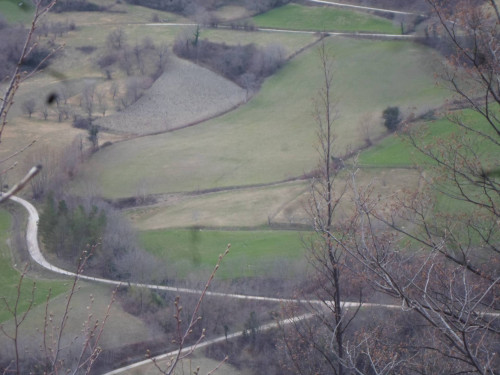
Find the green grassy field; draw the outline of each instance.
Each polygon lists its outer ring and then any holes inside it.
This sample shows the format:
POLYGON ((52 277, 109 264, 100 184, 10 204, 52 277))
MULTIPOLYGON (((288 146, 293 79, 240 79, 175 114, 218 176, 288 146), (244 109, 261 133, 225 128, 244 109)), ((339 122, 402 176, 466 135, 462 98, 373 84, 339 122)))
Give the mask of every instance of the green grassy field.
POLYGON ((358 31, 395 34, 401 34, 401 28, 389 20, 383 18, 356 11, 341 9, 329 6, 318 7, 314 6, 304 6, 296 4, 288 4, 274 9, 253 18, 256 25, 260 27, 298 30, 321 31, 335 31, 358 32, 358 31))
POLYGON ((140 241, 146 250, 166 261, 170 269, 174 269, 177 274, 172 277, 184 278, 192 273, 198 276, 208 274, 212 271, 220 254, 224 253, 227 245, 231 243, 231 250, 225 258, 217 274, 217 278, 228 279, 247 277, 261 277, 271 275, 282 278, 293 278, 297 271, 297 267, 301 268, 304 261, 304 247, 301 241, 301 233, 292 231, 222 231, 202 230, 193 228, 182 230, 161 230, 141 232, 140 241))
MULTIPOLYGON (((148 193, 162 193, 271 182, 301 175, 316 167, 316 126, 312 118, 312 100, 321 84, 317 54, 314 48, 295 58, 276 74, 265 82, 261 90, 249 103, 226 115, 194 127, 168 134, 142 138, 109 147, 95 154, 78 181, 97 184, 106 197, 134 196, 141 183, 147 185, 148 193)), ((336 56, 335 92, 341 117, 334 126, 337 137, 336 153, 342 154, 349 145, 353 147, 364 144, 359 129, 360 118, 369 113, 376 119, 372 125, 374 135, 385 131, 377 119, 387 105, 399 105, 402 109, 439 105, 448 93, 434 85, 433 74, 440 60, 431 50, 408 42, 358 40, 331 37, 327 42, 336 56)))
MULTIPOLYGON (((397 166, 411 166, 416 164, 422 164, 430 161, 426 157, 413 147, 404 135, 393 134, 383 140, 378 144, 361 154, 359 160, 360 164, 364 166, 390 167, 397 166)), ((418 138, 420 145, 432 145, 440 139, 448 139, 452 136, 462 132, 461 128, 454 124, 447 118, 442 118, 437 120, 413 125, 419 130, 418 138)), ((451 116, 459 116, 466 123, 471 124, 474 128, 487 134, 493 132, 483 117, 471 110, 467 110, 460 112, 451 114, 451 116)), ((481 143, 478 139, 476 145, 476 151, 488 165, 494 164, 500 157, 498 150, 492 143, 488 142, 481 143)), ((464 136, 474 141, 476 137, 472 132, 464 135, 464 136)))
POLYGON ((23 23, 27 23, 31 21, 34 12, 32 3, 29 1, 2 0, 1 0, 0 3, 0 14, 4 16, 6 20, 10 23, 15 23, 19 22, 23 23))
MULTIPOLYGON (((78 290, 73 297, 63 340, 63 347, 73 342, 72 349, 78 352, 81 351, 80 342, 74 338, 82 335, 82 324, 87 321, 91 312, 93 320, 97 320, 101 323, 105 317, 108 306, 112 299, 112 287, 80 282, 78 290)), ((103 334, 99 343, 104 351, 155 338, 162 334, 158 332, 152 332, 144 321, 125 312, 119 302, 115 301, 110 310, 110 316, 106 323, 103 334)), ((22 336, 30 338, 22 343, 30 350, 37 351, 42 343, 43 337, 42 331, 44 323, 45 305, 39 305, 34 308, 22 325, 22 333, 30 333, 22 336)), ((49 305, 49 310, 52 315, 52 321, 57 326, 63 316, 66 304, 66 294, 62 294, 52 299, 49 305)), ((0 354, 13 344, 4 336, 0 334, 0 354)), ((4 323, 7 332, 12 329, 12 320, 4 323)), ((49 325, 49 330, 53 328, 49 325)))
MULTIPOLYGON (((20 272, 13 268, 11 257, 10 249, 7 243, 10 234, 11 222, 11 216, 6 210, 0 210, 0 297, 4 299, 12 308, 17 296, 17 288, 20 278, 20 272)), ((45 302, 50 290, 52 296, 56 296, 67 290, 67 283, 62 281, 51 281, 37 280, 34 301, 35 305, 43 304, 45 302)), ((26 276, 23 282, 21 290, 21 296, 18 311, 21 313, 27 310, 31 296, 34 280, 26 276)), ((5 305, 4 301, 0 301, 0 323, 12 317, 5 305)), ((17 265, 17 267, 22 269, 23 265, 17 265)))

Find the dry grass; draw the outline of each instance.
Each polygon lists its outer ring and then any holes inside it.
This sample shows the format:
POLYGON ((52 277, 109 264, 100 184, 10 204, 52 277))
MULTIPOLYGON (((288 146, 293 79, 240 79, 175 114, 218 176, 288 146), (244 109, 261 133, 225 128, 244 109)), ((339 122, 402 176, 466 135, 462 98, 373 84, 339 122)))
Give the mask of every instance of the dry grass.
POLYGON ((313 34, 302 34, 280 33, 264 31, 257 31, 253 32, 233 30, 223 29, 208 29, 202 30, 201 37, 203 39, 205 38, 213 42, 224 43, 229 45, 248 44, 253 43, 259 46, 264 47, 270 45, 278 45, 283 47, 287 57, 317 40, 317 36, 313 34))
POLYGON ((304 182, 296 182, 263 188, 251 188, 224 192, 205 194, 198 196, 182 196, 179 200, 173 197, 162 204, 151 208, 131 210, 128 215, 139 230, 150 230, 164 228, 202 226, 217 227, 244 227, 263 226, 268 224, 268 220, 273 220, 289 202, 294 201, 299 196, 308 191, 308 184, 304 182))
MULTIPOLYGON (((81 283, 80 288, 73 298, 72 307, 66 327, 65 343, 66 342, 81 334, 82 324, 87 318, 89 313, 93 313, 94 318, 102 322, 108 305, 111 300, 112 288, 93 284, 81 283), (92 298, 93 300, 92 307, 87 309, 92 298)), ((106 324, 103 336, 100 343, 104 350, 113 349, 144 340, 154 339, 156 335, 140 319, 125 312, 117 301, 111 308, 110 317, 106 324)), ((23 336, 23 344, 33 350, 38 351, 42 338, 42 333, 37 330, 43 329, 43 323, 45 303, 33 309, 23 324, 23 332, 29 333, 23 336)), ((64 310, 67 295, 63 294, 51 300, 49 310, 54 316, 54 322, 59 322, 64 310)), ((11 344, 6 341, 5 337, 0 336, 0 348, 9 348, 11 344)), ((6 329, 10 329, 12 323, 8 320, 5 324, 6 329)), ((68 285, 72 282, 68 278, 68 285)))
POLYGON ((18 117, 7 127, 2 139, 2 146, 0 149, 0 159, 3 159, 15 152, 22 149, 28 145, 34 140, 36 140, 35 144, 22 153, 13 158, 1 167, 5 168, 17 163, 16 167, 7 174, 7 181, 10 185, 19 180, 34 165, 30 165, 32 161, 36 161, 36 155, 49 150, 55 154, 59 152, 73 141, 77 137, 85 137, 84 132, 74 128, 66 123, 59 123, 51 121, 45 121, 34 118, 30 120, 24 117, 18 117))
MULTIPOLYGON (((238 228, 266 226, 270 224, 282 226, 293 225, 310 225, 310 218, 307 212, 309 201, 310 182, 304 181, 298 181, 267 187, 242 189, 191 196, 182 194, 172 195, 163 203, 151 207, 128 210, 128 216, 138 230, 153 230, 167 228, 194 227, 198 226, 213 227, 234 227, 238 228)), ((357 182, 360 189, 371 184, 374 188, 374 194, 379 194, 388 201, 392 195, 409 186, 415 186, 418 180, 418 172, 410 169, 365 169, 357 172, 357 182)), ((352 192, 348 190, 338 210, 337 221, 345 218, 352 213, 352 192)), ((349 178, 349 172, 345 171, 339 175, 335 190, 340 191, 344 189, 349 178)))
POLYGON ((69 21, 74 22, 77 26, 100 25, 112 25, 116 26, 121 25, 125 26, 132 23, 146 23, 151 22, 152 14, 157 14, 162 21, 167 22, 190 22, 187 19, 176 14, 157 10, 140 6, 125 4, 119 4, 114 1, 105 3, 101 0, 98 3, 102 5, 112 5, 111 12, 68 12, 58 13, 52 12, 47 16, 48 21, 63 22, 69 21))
MULTIPOLYGON (((176 375, 182 375, 193 374, 193 371, 200 367, 200 374, 206 374, 218 366, 219 362, 205 357, 199 351, 189 358, 181 362, 176 369, 174 373, 176 375)), ((253 373, 250 369, 239 369, 229 364, 225 363, 214 373, 218 375, 249 375, 253 373)), ((124 375, 155 375, 159 374, 158 370, 151 363, 122 373, 124 375)), ((165 366, 165 361, 159 361, 160 367, 165 366)))
POLYGON ((222 20, 226 21, 248 17, 252 16, 252 14, 249 10, 244 7, 235 5, 227 5, 217 9, 216 13, 214 14, 222 20))

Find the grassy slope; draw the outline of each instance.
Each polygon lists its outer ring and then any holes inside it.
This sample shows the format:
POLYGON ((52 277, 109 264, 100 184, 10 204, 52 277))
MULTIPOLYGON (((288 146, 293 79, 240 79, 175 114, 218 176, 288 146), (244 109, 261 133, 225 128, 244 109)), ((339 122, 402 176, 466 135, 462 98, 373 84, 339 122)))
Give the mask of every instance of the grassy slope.
POLYGON ((30 1, 1 0, 0 3, 0 14, 4 16, 8 22, 13 23, 19 22, 23 23, 27 23, 31 21, 33 16, 33 7, 30 1), (20 2, 24 6, 19 6, 20 2))
MULTIPOLYGON (((82 325, 89 318, 89 313, 93 314, 92 319, 102 322, 112 297, 113 287, 80 282, 78 291, 74 294, 63 338, 64 346, 76 337, 81 335, 82 325)), ((106 323, 100 345, 104 350, 116 348, 155 338, 158 333, 152 332, 142 320, 127 313, 123 310, 118 302, 114 302, 110 311, 110 316, 106 323)), ((42 343, 42 334, 37 332, 44 326, 45 305, 35 307, 22 326, 23 332, 29 332, 29 335, 22 335, 28 339, 22 343, 28 346, 28 350, 37 351, 42 343)), ((62 294, 50 301, 49 310, 53 317, 54 324, 59 326, 66 304, 66 294, 62 294)), ((0 349, 7 348, 13 344, 0 334, 0 349)), ((4 323, 7 330, 12 329, 12 321, 4 323)), ((79 345, 78 341, 71 347, 79 353, 79 345)))
POLYGON ((361 31, 382 33, 397 34, 401 34, 401 29, 392 22, 386 19, 365 13, 342 9, 326 6, 322 7, 310 6, 304 6, 296 4, 288 4, 254 17, 255 24, 260 27, 301 30, 320 31, 339 31, 354 32, 361 31))
MULTIPOLYGON (((295 224, 304 225, 310 225, 310 219, 306 211, 309 204, 310 183, 306 180, 267 187, 242 189, 192 196, 184 195, 169 197, 167 201, 153 206, 129 210, 128 215, 137 229, 142 230, 154 230, 164 228, 175 228, 199 226, 223 228, 265 228, 269 225, 288 226, 295 224)), ((384 168, 385 169, 364 169, 357 173, 357 182, 359 186, 374 185, 375 193, 387 197, 406 187, 414 185, 418 180, 418 171, 384 168)), ((352 209, 351 202, 351 192, 349 188, 343 200, 338 208, 336 220, 350 214, 352 209)), ((347 178, 347 172, 340 175, 336 183, 336 191, 342 190, 347 178)))
MULTIPOLYGON (((386 138, 380 143, 361 154, 359 161, 361 165, 370 166, 386 167, 397 166, 411 166, 415 164, 425 162, 424 156, 411 146, 405 137, 395 134, 386 138)), ((442 118, 424 124, 416 125, 424 128, 420 138, 421 144, 432 144, 439 139, 445 139, 461 130, 459 127, 446 118, 442 118)), ((487 133, 491 131, 490 127, 481 116, 469 109, 458 114, 469 124, 473 124, 476 129, 487 133)), ((493 160, 498 160, 498 150, 493 147, 491 143, 478 144, 478 151, 486 158, 493 160)))
MULTIPOLYGON (((131 210, 128 215, 139 230, 147 230, 165 228, 174 228, 195 226, 238 227, 245 227, 266 226, 269 220, 276 222, 274 218, 287 206, 309 190, 309 184, 305 181, 264 188, 255 188, 207 194, 191 197, 187 196, 169 200, 164 204, 149 208, 131 210)), ((294 222, 300 222, 304 215, 300 215, 294 222)))
POLYGON ((191 230, 162 230, 142 232, 140 237, 142 245, 150 252, 168 261, 169 266, 174 268, 177 273, 177 277, 185 277, 190 272, 199 273, 209 273, 213 268, 220 254, 224 252, 228 243, 232 244, 230 252, 223 261, 223 265, 217 273, 218 278, 228 278, 251 277, 269 275, 271 271, 278 271, 279 276, 284 278, 293 277, 295 269, 292 265, 296 265, 302 261, 304 251, 300 233, 289 231, 212 231, 193 229, 191 230))
MULTIPOLYGON (((17 287, 20 277, 20 273, 12 267, 11 255, 9 247, 7 243, 10 234, 11 220, 10 214, 6 211, 0 209, 0 297, 5 297, 7 302, 12 306, 15 302, 17 294, 17 287)), ((52 295, 55 296, 67 290, 66 283, 61 281, 49 281, 37 280, 36 284, 35 301, 36 306, 45 302, 50 289, 52 289, 52 295)), ((31 294, 33 284, 33 280, 29 278, 25 278, 23 284, 19 311, 22 312, 26 311, 31 294)), ((3 301, 0 306, 0 323, 11 317, 6 308, 3 301)))
MULTIPOLYGON (((384 140, 374 147, 362 153, 359 159, 361 165, 369 167, 380 167, 385 168, 393 166, 412 166, 417 164, 422 167, 431 167, 435 165, 433 161, 426 157, 414 148, 405 137, 394 134, 384 140)), ((490 142, 483 142, 474 133, 465 132, 447 118, 443 118, 426 123, 415 125, 420 127, 419 139, 420 145, 433 145, 441 139, 446 140, 451 140, 453 136, 460 134, 467 140, 468 144, 473 146, 475 154, 488 169, 493 169, 497 168, 500 155, 498 148, 490 142)), ((465 213, 470 212, 472 206, 452 198, 446 194, 433 190, 436 200, 434 209, 440 213, 465 213)), ((478 130, 487 134, 493 131, 483 117, 471 110, 464 110, 450 115, 459 117, 466 123, 478 130)), ((476 195, 478 200, 484 199, 484 192, 479 189, 473 188, 466 190, 467 194, 476 195)), ((440 187, 445 188, 451 192, 457 193, 452 185, 446 184, 440 187)))
MULTIPOLYGON (((300 175, 314 168, 317 160, 315 126, 311 116, 312 100, 321 84, 315 48, 294 59, 275 75, 266 81, 261 90, 247 105, 222 117, 195 127, 159 136, 142 138, 109 147, 96 154, 79 180, 102 185, 102 194, 111 197, 129 196, 135 194, 141 184, 147 184, 149 194, 177 191, 189 191, 216 187, 270 182, 300 175)), ((339 154, 349 145, 358 146, 363 142, 358 129, 360 118, 365 114, 379 115, 386 106, 391 105, 424 107, 439 104, 447 93, 435 87, 432 76, 437 60, 432 51, 411 43, 390 41, 373 41, 337 38, 328 41, 336 56, 337 65, 335 82, 341 117, 336 126, 339 154)), ((385 130, 376 124, 373 132, 379 134, 385 130)))

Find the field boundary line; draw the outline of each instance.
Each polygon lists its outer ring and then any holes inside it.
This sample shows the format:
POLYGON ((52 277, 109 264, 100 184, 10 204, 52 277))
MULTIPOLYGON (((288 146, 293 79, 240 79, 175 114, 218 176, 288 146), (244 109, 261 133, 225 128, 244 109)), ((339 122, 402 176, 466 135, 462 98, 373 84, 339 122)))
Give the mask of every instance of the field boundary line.
POLYGON ((400 11, 388 9, 381 8, 369 7, 357 5, 342 3, 332 1, 318 0, 305 0, 305 1, 314 3, 327 5, 341 7, 345 7, 379 12, 386 13, 405 15, 409 15, 425 17, 425 14, 410 12, 400 11))

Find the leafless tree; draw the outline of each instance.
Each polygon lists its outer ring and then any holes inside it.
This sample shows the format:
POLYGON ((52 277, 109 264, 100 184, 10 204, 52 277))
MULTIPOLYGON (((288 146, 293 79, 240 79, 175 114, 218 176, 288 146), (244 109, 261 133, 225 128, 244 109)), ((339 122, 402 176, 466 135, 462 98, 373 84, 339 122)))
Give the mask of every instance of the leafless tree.
POLYGON ((102 116, 105 116, 108 106, 105 92, 101 90, 97 90, 99 91, 96 91, 95 95, 99 109, 102 114, 102 116))
MULTIPOLYGON (((184 359, 190 356, 196 348, 196 345, 202 342, 205 337, 205 329, 201 330, 201 334, 195 339, 195 345, 186 350, 187 343, 192 337, 195 328, 199 326, 202 318, 200 314, 202 303, 220 265, 223 258, 228 254, 231 245, 228 245, 225 252, 219 256, 219 259, 195 305, 193 312, 189 317, 187 323, 182 321, 181 316, 182 308, 179 297, 176 298, 175 303, 175 314, 176 326, 175 337, 173 341, 178 347, 177 353, 164 364, 160 363, 153 358, 153 363, 162 375, 169 375, 173 374, 178 364, 184 359)), ((217 367, 217 368, 224 362, 228 360, 226 356, 217 367)))
POLYGON ((96 98, 95 84, 89 84, 84 87, 84 88, 81 99, 81 106, 84 111, 89 119, 92 118, 93 113, 95 108, 95 96, 96 98))
POLYGON ((31 117, 31 115, 35 112, 36 108, 36 102, 35 100, 31 98, 24 101, 22 105, 23 112, 27 114, 30 119, 31 117))
POLYGON ((114 102, 116 98, 119 93, 119 88, 115 81, 114 81, 110 87, 110 93, 112 97, 112 99, 114 102))
POLYGON ((168 48, 166 44, 162 44, 156 49, 157 57, 157 70, 163 72, 166 66, 168 57, 168 48))
POLYGON ((364 114, 360 119, 358 125, 358 127, 361 139, 363 140, 366 146, 371 146, 373 142, 372 137, 372 133, 375 121, 372 114, 364 114))
POLYGON ((44 119, 44 120, 48 120, 47 119, 49 115, 49 110, 47 105, 45 104, 44 104, 41 109, 41 111, 40 109, 42 115, 44 119))
POLYGON ((126 45, 123 49, 122 53, 120 54, 119 65, 122 70, 128 75, 126 76, 131 76, 133 72, 133 51, 127 46, 126 45))
POLYGON ((69 289, 61 316, 54 316, 49 307, 51 296, 49 291, 45 305, 44 323, 40 330, 40 347, 30 352, 29 347, 23 350, 21 330, 28 316, 34 307, 34 295, 36 287, 35 282, 31 289, 31 293, 27 301, 27 308, 22 312, 22 291, 26 276, 27 268, 22 273, 17 286, 16 298, 11 302, 4 298, 1 299, 5 308, 12 316, 13 326, 0 325, 0 332, 12 343, 14 350, 13 360, 2 369, 2 374, 22 374, 32 372, 27 362, 35 363, 36 367, 43 369, 43 374, 54 375, 61 373, 75 374, 80 373, 89 374, 92 367, 101 352, 101 348, 99 344, 106 323, 110 315, 110 311, 114 298, 113 296, 102 320, 95 319, 91 311, 92 298, 90 302, 88 319, 83 323, 81 333, 76 337, 72 337, 68 342, 67 333, 67 325, 73 299, 78 289, 78 275, 82 273, 86 263, 91 254, 92 250, 88 254, 84 254, 78 264, 76 274, 69 289), (79 345, 75 361, 70 362, 65 360, 65 354, 69 346, 79 345))
MULTIPOLYGON (((7 122, 7 116, 14 102, 14 98, 22 82, 35 74, 42 65, 49 59, 52 54, 48 55, 44 58, 29 72, 22 72, 22 66, 25 61, 33 51, 35 47, 34 40, 35 36, 35 32, 39 24, 41 19, 55 4, 56 0, 48 1, 35 0, 34 5, 34 14, 32 23, 26 35, 26 38, 18 55, 19 57, 15 66, 9 76, 10 78, 0 102, 0 142, 7 122)), ((38 165, 31 168, 25 177, 0 198, 0 203, 4 201, 21 189, 40 171, 42 166, 38 165)), ((11 160, 9 157, 3 160, 11 160)), ((0 172, 4 174, 6 170, 0 172)))
POLYGON ((123 48, 126 43, 126 39, 127 39, 124 31, 120 28, 115 30, 114 30, 108 34, 107 38, 107 42, 108 46, 112 49, 119 50, 123 48))
MULTIPOLYGON (((317 125, 319 164, 317 177, 313 179, 310 195, 309 213, 315 234, 306 242, 310 263, 314 271, 314 296, 323 303, 319 304, 311 303, 308 308, 318 318, 294 323, 295 337, 285 339, 296 373, 332 372, 339 375, 347 374, 346 359, 346 331, 353 317, 348 318, 343 308, 344 289, 347 278, 344 250, 331 237, 336 209, 345 192, 345 186, 336 183, 338 172, 333 163, 335 134, 334 125, 339 116, 334 91, 334 62, 332 53, 323 40, 318 50, 322 85, 314 102, 314 119, 317 125), (293 358, 303 358, 305 354, 311 360, 306 363, 293 360, 293 358), (306 354, 299 342, 303 342, 308 348, 306 354), (303 354, 298 355, 297 350, 303 354)), ((295 316, 299 313, 292 308, 290 316, 295 316)))
POLYGON ((417 314, 426 328, 426 334, 410 346, 416 356, 405 364, 407 373, 459 373, 496 374, 500 366, 500 361, 496 353, 500 335, 500 280, 499 219, 500 187, 498 179, 498 161, 490 156, 499 152, 500 140, 498 113, 500 102, 498 87, 500 68, 498 57, 498 26, 500 15, 495 1, 486 1, 481 8, 468 1, 429 1, 439 22, 440 30, 454 44, 455 52, 450 58, 450 69, 443 78, 457 95, 457 102, 475 112, 477 121, 458 113, 449 114, 449 119, 457 126, 453 134, 432 143, 423 140, 420 128, 406 128, 409 142, 430 161, 421 165, 422 177, 418 186, 395 195, 389 202, 374 195, 370 188, 359 187, 354 174, 352 180, 356 210, 352 228, 348 233, 348 241, 332 233, 332 239, 360 263, 366 272, 366 278, 376 290, 399 300, 403 309, 417 314), (441 203, 445 202, 455 207, 450 210, 441 203))

